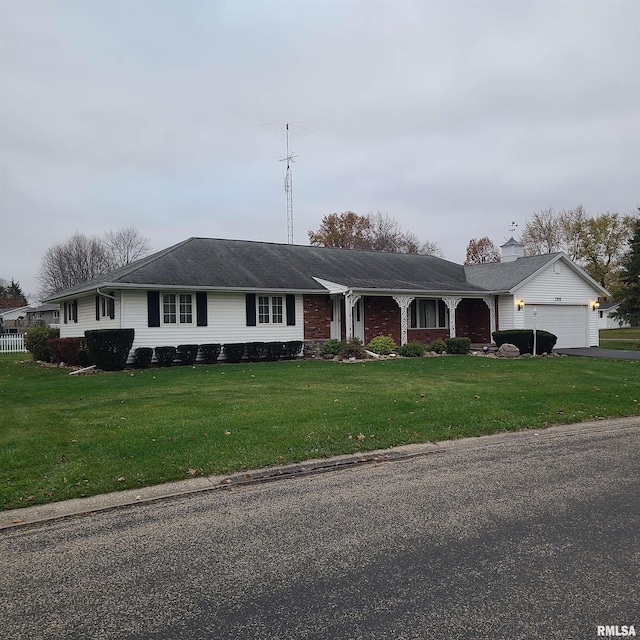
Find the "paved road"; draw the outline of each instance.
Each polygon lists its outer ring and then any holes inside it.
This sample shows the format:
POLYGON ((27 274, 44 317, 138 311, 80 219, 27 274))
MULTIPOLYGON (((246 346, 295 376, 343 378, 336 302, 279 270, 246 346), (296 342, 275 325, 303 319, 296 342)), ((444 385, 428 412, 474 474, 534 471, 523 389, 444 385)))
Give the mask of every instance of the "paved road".
POLYGON ((597 639, 597 625, 634 625, 640 635, 639 574, 640 419, 495 436, 443 445, 442 451, 394 462, 375 464, 281 481, 192 495, 148 505, 138 505, 0 532, 0 636, 6 639, 139 639, 366 638, 597 639))

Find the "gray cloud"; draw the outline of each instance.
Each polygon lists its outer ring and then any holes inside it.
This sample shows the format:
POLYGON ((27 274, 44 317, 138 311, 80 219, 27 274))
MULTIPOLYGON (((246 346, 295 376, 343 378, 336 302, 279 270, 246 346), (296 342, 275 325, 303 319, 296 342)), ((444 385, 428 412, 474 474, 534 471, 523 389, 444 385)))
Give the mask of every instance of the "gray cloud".
POLYGON ((306 243, 308 229, 317 227, 322 216, 333 211, 386 212, 422 238, 437 241, 449 259, 461 261, 469 238, 487 235, 502 243, 512 219, 522 225, 532 213, 550 205, 558 210, 581 203, 591 212, 632 212, 639 202, 640 82, 640 2, 331 2, 56 2, 0 4, 0 204, 4 229, 0 252, 0 277, 15 278, 35 293, 37 265, 45 249, 76 231, 97 235, 109 228, 134 224, 159 249, 192 235, 287 241, 283 184, 284 122, 291 122, 291 148, 298 156, 293 167, 296 242, 306 243))

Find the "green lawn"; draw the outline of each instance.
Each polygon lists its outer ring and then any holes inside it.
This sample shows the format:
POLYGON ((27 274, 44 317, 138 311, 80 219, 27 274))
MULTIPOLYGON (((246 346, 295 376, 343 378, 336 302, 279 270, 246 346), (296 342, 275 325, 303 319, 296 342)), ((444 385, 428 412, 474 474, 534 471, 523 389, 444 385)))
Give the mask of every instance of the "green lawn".
POLYGON ((631 350, 640 350, 640 327, 631 327, 633 328, 611 329, 604 329, 599 331, 600 341, 600 346, 604 348, 631 350))
POLYGON ((185 367, 118 372, 73 377, 65 370, 15 360, 29 355, 4 354, 0 358, 0 506, 5 509, 140 486, 199 475, 214 474, 409 443, 452 438, 607 417, 637 414, 640 397, 640 363, 584 358, 538 358, 511 360, 459 356, 346 363, 315 361, 185 367))

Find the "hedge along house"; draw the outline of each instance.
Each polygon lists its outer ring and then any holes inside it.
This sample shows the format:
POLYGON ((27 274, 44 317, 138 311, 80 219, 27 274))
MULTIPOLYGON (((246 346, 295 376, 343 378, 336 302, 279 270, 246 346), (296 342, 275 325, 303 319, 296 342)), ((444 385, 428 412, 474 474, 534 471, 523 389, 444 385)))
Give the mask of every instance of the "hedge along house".
POLYGON ((558 335, 557 347, 598 345, 596 299, 608 293, 562 253, 523 258, 520 245, 511 239, 503 248, 504 262, 465 267, 436 257, 233 240, 192 238, 52 297, 48 301, 61 303, 61 337, 82 337, 87 329, 134 328, 134 348, 189 344, 303 340, 308 351, 328 339, 358 337, 366 343, 378 335, 391 335, 398 344, 416 340, 427 343, 437 338, 466 336, 474 343, 489 343, 495 329, 542 328, 558 335))

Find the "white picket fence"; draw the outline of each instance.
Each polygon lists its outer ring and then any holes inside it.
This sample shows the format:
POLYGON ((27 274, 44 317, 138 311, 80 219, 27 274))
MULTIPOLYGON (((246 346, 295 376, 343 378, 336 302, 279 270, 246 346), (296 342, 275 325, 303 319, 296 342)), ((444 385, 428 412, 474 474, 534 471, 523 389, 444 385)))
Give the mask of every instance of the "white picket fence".
POLYGON ((26 352, 24 340, 24 334, 2 334, 0 337, 0 353, 22 352, 26 352))

